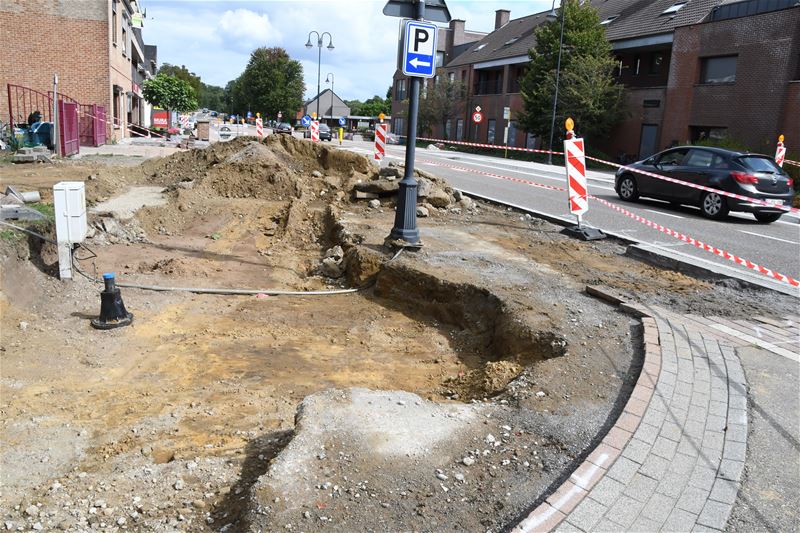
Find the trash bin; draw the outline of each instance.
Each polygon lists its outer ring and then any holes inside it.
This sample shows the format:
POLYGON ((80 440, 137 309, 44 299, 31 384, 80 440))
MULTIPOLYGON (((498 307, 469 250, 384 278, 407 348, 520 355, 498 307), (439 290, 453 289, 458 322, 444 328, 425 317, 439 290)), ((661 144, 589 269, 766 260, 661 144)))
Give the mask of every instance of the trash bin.
POLYGON ((210 120, 197 120, 197 136, 198 140, 208 141, 210 137, 210 120))

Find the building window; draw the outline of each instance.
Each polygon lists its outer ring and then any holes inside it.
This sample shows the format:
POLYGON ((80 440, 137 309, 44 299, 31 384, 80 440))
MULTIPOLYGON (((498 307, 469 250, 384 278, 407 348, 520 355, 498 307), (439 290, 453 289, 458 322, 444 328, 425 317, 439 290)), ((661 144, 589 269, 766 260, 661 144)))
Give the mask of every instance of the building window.
POLYGON ((122 51, 123 55, 127 55, 128 48, 127 43, 127 37, 126 22, 124 18, 123 17, 122 40, 122 51))
POLYGON ((456 140, 459 141, 463 140, 464 119, 459 119, 457 120, 456 133, 456 140))
POLYGON ((608 25, 619 17, 618 13, 617 15, 614 15, 610 16, 604 20, 599 24, 603 25, 608 25))
POLYGON ((444 65, 445 53, 446 52, 437 52, 436 55, 436 68, 440 68, 444 65))
POLYGON ((675 13, 682 9, 688 2, 689 1, 682 0, 677 2, 676 2, 662 12, 662 14, 670 14, 675 13))
POLYGON ((449 140, 450 138, 451 140, 451 126, 452 120, 448 119, 445 124, 445 132, 444 130, 445 135, 445 139, 449 140))
POLYGON ((649 70, 649 74, 653 75, 657 75, 661 73, 662 66, 664 61, 664 56, 663 52, 655 52, 651 54, 649 70))
POLYGON ((727 128, 721 127, 690 126, 690 140, 693 144, 699 141, 713 140, 718 141, 727 138, 727 128))
POLYGON ((394 119, 394 132, 398 135, 404 135, 408 132, 406 132, 405 118, 398 117, 394 119))
POLYGON ((736 64, 737 56, 724 56, 720 57, 710 57, 701 59, 701 76, 700 83, 704 84, 725 83, 731 83, 735 82, 736 74, 736 64))
POLYGON ((640 74, 641 60, 640 56, 635 56, 634 61, 634 75, 637 76, 640 74))
POLYGON ((116 2, 112 2, 112 25, 111 29, 112 35, 112 42, 115 46, 118 41, 117 33, 118 35, 118 25, 116 9, 116 2))
POLYGON ((449 72, 448 75, 448 79, 450 83, 454 83, 455 79, 455 72, 449 72))
POLYGON ((396 79, 395 98, 396 101, 401 101, 406 99, 406 79, 396 79))
POLYGON ((488 144, 494 144, 495 140, 496 123, 496 119, 489 119, 487 125, 488 125, 487 130, 487 140, 488 144))
POLYGON ((509 122, 508 126, 507 141, 507 145, 512 147, 516 146, 517 127, 515 122, 509 122))

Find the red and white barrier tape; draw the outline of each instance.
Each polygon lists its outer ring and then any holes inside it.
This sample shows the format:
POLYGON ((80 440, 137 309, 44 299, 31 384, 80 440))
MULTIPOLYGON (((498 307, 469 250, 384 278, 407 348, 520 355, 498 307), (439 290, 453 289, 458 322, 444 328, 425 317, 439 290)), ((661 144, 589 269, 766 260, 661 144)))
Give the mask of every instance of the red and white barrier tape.
POLYGON ((789 164, 795 166, 800 167, 800 162, 786 159, 784 161, 785 164, 789 164))
POLYGON ((763 200, 751 197, 696 184, 683 181, 658 174, 615 163, 592 157, 587 155, 586 158, 600 163, 659 179, 665 181, 696 189, 719 194, 725 196, 772 208, 779 209, 788 212, 795 213, 800 212, 800 209, 782 205, 775 205, 763 200))
MULTIPOLYGON (((144 128, 144 126, 126 122, 124 123, 120 120, 113 117, 111 121, 101 117, 99 117, 85 111, 79 111, 79 113, 85 116, 98 120, 105 122, 107 125, 111 125, 113 127, 119 123, 120 128, 123 124, 126 124, 129 126, 136 126, 144 128)), ((149 137, 147 135, 137 132, 129 127, 128 130, 131 134, 136 135, 142 137, 149 137)), ((167 137, 156 132, 150 131, 150 136, 154 136, 162 138, 167 140, 167 137)))
MULTIPOLYGON (((448 140, 427 138, 423 137, 417 137, 417 141, 427 141, 441 143, 475 147, 497 149, 503 150, 508 149, 508 150, 535 153, 550 153, 556 155, 563 155, 563 152, 516 147, 501 145, 496 145, 476 143, 469 142, 448 140)), ((399 138, 407 138, 407 136, 402 135, 398 135, 399 138)))
MULTIPOLYGON (((755 204, 780 210, 792 213, 800 213, 800 209, 784 205, 775 205, 763 200, 696 184, 679 180, 658 174, 596 158, 587 155, 586 158, 609 166, 620 168, 636 173, 649 176, 665 181, 709 192, 714 192, 721 195, 749 202, 755 204)), ((488 148, 497 148, 504 149, 504 146, 493 145, 444 140, 440 139, 418 138, 420 140, 488 148)), ((563 152, 509 147, 509 150, 513 149, 526 152, 545 153, 551 153, 557 155, 563 155, 563 152)), ((795 164, 796 162, 786 160, 785 163, 795 164)))
MULTIPOLYGON (((589 194, 590 199, 594 200, 639 222, 696 247, 736 263, 782 282, 787 283, 795 287, 800 287, 800 281, 767 268, 735 255, 680 233, 628 211, 617 205, 589 194)), ((426 160, 419 160, 424 163, 478 174, 546 189, 560 191, 565 191, 563 187, 550 186, 518 178, 514 178, 493 173, 426 160)))

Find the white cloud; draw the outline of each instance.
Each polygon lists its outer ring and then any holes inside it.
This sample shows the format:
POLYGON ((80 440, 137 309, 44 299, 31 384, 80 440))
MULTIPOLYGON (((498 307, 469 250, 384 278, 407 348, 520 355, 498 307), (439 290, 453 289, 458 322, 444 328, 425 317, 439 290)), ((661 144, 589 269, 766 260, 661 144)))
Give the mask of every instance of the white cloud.
POLYGON ((235 51, 248 53, 261 46, 274 46, 280 44, 283 37, 280 31, 271 23, 269 13, 260 14, 248 9, 238 9, 225 11, 220 18, 215 31, 217 35, 227 48, 235 51))

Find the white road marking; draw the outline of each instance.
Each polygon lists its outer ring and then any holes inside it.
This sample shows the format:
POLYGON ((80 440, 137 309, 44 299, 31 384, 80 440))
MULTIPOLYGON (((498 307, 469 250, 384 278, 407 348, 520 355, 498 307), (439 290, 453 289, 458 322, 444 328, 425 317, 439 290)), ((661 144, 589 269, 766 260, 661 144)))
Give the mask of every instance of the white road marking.
MULTIPOLYGON (((511 173, 522 174, 538 178, 554 180, 563 184, 566 180, 566 176, 561 178, 552 176, 546 176, 533 172, 529 172, 521 170, 512 170, 500 168, 492 165, 487 165, 476 163, 465 163, 463 164, 492 169, 498 173, 503 171, 511 173)), ((442 168, 448 168, 454 170, 460 170, 450 166, 450 165, 442 163, 420 161, 417 163, 441 167, 442 168)), ((599 186, 592 186, 591 189, 594 190, 600 189, 601 190, 614 191, 614 188, 599 186)))
POLYGON ((645 209, 645 211, 649 211, 649 212, 657 214, 676 218, 680 219, 684 219, 685 217, 678 215, 667 213, 660 211, 648 209, 645 209))
POLYGON ((721 324, 716 323, 711 325, 711 327, 727 334, 738 338, 791 360, 800 363, 800 353, 787 350, 779 347, 774 344, 743 333, 721 324))
POLYGON ((742 233, 774 240, 783 242, 796 245, 800 245, 800 242, 797 242, 779 238, 765 235, 753 232, 742 230, 738 230, 742 233))

